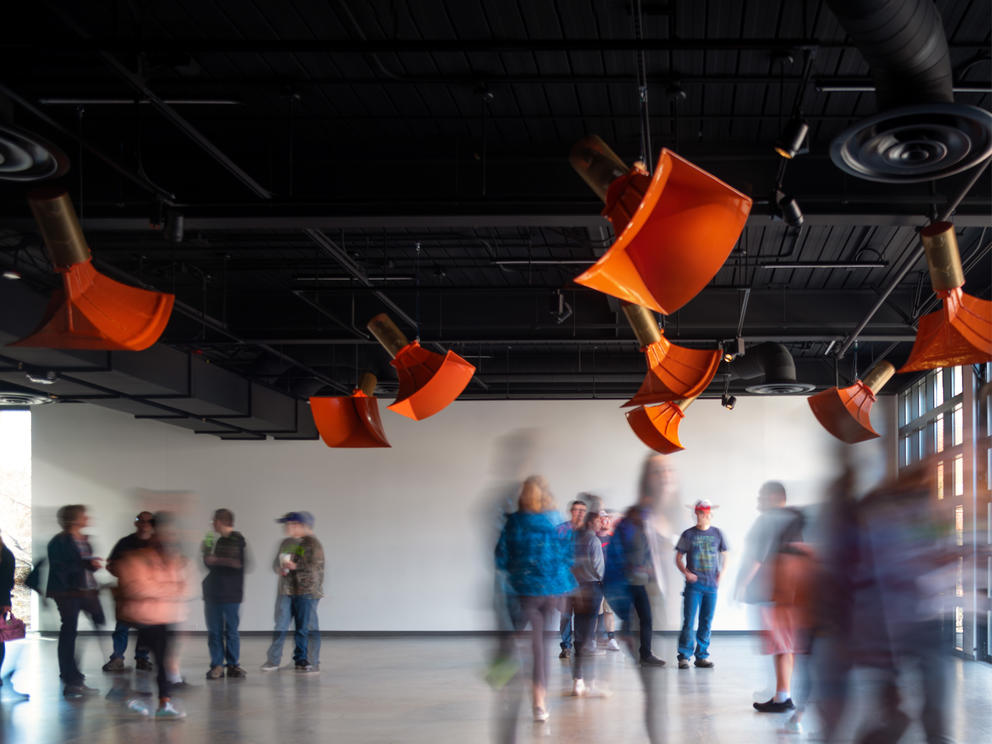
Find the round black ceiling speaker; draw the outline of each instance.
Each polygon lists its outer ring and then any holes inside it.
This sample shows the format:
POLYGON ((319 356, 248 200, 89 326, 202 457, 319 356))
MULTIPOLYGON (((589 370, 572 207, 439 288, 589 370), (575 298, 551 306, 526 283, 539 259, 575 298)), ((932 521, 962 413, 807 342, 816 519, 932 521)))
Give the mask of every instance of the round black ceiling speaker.
POLYGON ((0 180, 22 182, 32 182, 56 178, 69 170, 69 159, 59 148, 34 133, 0 124, 0 180))
POLYGON ((27 391, 13 390, 0 390, 0 408, 4 408, 25 409, 30 407, 54 403, 55 399, 51 396, 44 394, 27 391))
POLYGON ((815 389, 815 385, 794 381, 784 381, 776 382, 764 382, 748 386, 744 389, 749 393, 763 395, 790 395, 806 393, 815 389))
POLYGON ((949 103, 936 103, 896 108, 863 120, 834 139, 830 149, 831 158, 837 167, 849 174, 867 180, 886 183, 908 183, 929 181, 953 175, 968 169, 992 155, 992 113, 973 106, 949 103))

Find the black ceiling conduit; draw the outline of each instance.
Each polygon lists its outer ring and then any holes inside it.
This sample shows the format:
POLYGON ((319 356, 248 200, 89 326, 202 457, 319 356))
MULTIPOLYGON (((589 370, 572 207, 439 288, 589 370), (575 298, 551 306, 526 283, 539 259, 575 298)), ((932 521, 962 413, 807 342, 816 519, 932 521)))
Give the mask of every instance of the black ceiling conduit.
POLYGON ((809 391, 815 386, 797 382, 795 362, 790 352, 782 343, 766 342, 748 349, 746 354, 723 366, 730 379, 748 380, 762 378, 760 382, 747 386, 746 391, 761 394, 789 394, 809 391))
POLYGON ((826 0, 829 6, 869 64, 875 84, 878 109, 885 109, 928 102, 953 102, 953 76, 948 47, 940 15, 932 0, 826 0))

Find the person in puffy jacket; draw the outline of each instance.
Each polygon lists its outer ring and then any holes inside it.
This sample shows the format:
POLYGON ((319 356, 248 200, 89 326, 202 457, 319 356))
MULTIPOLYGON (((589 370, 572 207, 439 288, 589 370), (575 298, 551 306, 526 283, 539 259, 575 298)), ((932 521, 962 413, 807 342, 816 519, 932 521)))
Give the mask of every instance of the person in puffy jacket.
POLYGON ((519 630, 530 623, 533 658, 533 708, 535 720, 547 720, 546 694, 548 671, 548 652, 545 646, 544 632, 555 609, 560 606, 560 597, 574 590, 576 583, 571 573, 572 545, 557 528, 560 520, 550 507, 550 499, 542 478, 533 475, 523 483, 518 503, 518 511, 508 516, 496 547, 495 556, 497 568, 507 573, 507 583, 519 600, 520 614, 518 620, 519 630))
MULTIPOLYGON (((180 718, 186 715, 172 705, 166 659, 168 655, 173 626, 185 619, 187 607, 187 561, 179 553, 177 547, 178 542, 171 515, 160 512, 155 515, 153 523, 155 532, 147 547, 128 552, 121 558, 116 567, 118 578, 117 601, 117 617, 127 623, 138 627, 138 644, 150 649, 155 660, 159 695, 159 705, 155 718, 180 718)), ((138 707, 134 707, 135 712, 147 712, 138 707)))

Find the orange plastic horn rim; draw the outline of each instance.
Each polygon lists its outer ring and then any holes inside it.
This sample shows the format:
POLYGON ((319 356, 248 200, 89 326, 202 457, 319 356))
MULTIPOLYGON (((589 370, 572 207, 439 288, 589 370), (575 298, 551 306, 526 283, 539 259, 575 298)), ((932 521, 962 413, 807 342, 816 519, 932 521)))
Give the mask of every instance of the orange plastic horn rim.
POLYGON ((378 409, 378 400, 357 389, 351 396, 316 396, 310 398, 311 411, 317 428, 321 438, 329 448, 359 448, 390 447, 384 431, 378 409))
POLYGON ((580 284, 628 302, 648 307, 664 314, 674 313, 697 295, 716 274, 725 261, 741 233, 752 205, 751 199, 667 149, 662 149, 653 178, 635 169, 610 185, 603 214, 610 220, 618 237, 609 251, 574 281, 580 284))
POLYGON ((854 385, 841 389, 835 387, 808 397, 807 401, 813 413, 821 425, 832 435, 845 443, 852 444, 876 438, 880 436, 872 427, 870 419, 870 412, 877 396, 859 379, 854 385))
POLYGON ((64 287, 53 292, 40 325, 33 333, 10 345, 63 349, 114 350, 141 351, 153 345, 165 330, 174 304, 174 295, 132 287, 118 282, 98 272, 89 260, 61 269, 64 287))
POLYGON ((441 411, 457 398, 469 383, 477 368, 449 349, 444 356, 422 348, 417 341, 413 341, 399 350, 391 363, 396 368, 399 379, 399 388, 397 398, 388 408, 392 411, 417 421, 422 420, 441 411))
POLYGON ((907 361, 899 371, 901 373, 960 365, 979 364, 992 361, 992 303, 966 294, 959 288, 939 293, 943 300, 942 308, 921 318, 913 348, 907 361))
POLYGON ((709 386, 720 364, 720 350, 693 349, 674 345, 663 336, 660 340, 649 345, 643 349, 648 367, 648 371, 638 392, 621 407, 652 405, 677 400, 697 397, 709 386))
POLYGON ((640 440, 650 448, 663 454, 670 454, 685 449, 680 440, 678 434, 679 425, 684 417, 683 411, 674 403, 665 403, 661 405, 648 407, 641 406, 625 413, 629 425, 640 440))

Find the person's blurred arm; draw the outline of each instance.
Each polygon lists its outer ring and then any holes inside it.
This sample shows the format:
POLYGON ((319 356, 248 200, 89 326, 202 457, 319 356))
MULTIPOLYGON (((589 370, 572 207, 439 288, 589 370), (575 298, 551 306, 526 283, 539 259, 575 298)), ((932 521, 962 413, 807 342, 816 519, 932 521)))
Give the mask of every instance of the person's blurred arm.
POLYGON ((507 532, 505 526, 500 535, 498 542, 496 546, 494 555, 497 568, 503 571, 508 570, 508 555, 507 532))

